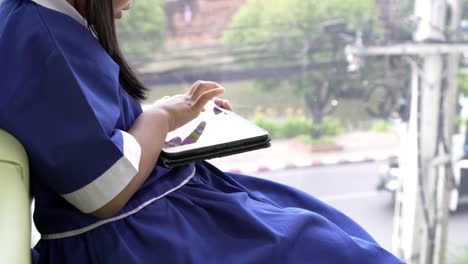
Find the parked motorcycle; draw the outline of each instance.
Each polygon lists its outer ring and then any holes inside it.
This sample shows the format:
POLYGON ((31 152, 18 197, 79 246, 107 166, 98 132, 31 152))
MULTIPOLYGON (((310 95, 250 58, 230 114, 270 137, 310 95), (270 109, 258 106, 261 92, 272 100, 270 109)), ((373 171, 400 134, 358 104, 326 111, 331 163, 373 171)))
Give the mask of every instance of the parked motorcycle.
MULTIPOLYGON (((468 154, 467 157, 454 162, 454 187, 450 194, 450 199, 449 208, 451 212, 455 212, 461 204, 468 204, 468 154)), ((379 170, 379 179, 376 188, 379 191, 383 191, 391 193, 391 198, 393 203, 395 201, 396 195, 399 185, 399 179, 401 171, 399 164, 398 159, 391 159, 388 163, 381 166, 379 170)))

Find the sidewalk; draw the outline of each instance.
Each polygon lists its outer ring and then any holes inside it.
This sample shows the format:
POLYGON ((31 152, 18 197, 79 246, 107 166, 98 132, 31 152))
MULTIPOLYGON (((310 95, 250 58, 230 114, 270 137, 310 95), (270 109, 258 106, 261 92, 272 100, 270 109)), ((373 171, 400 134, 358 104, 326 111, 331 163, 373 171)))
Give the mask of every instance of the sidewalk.
POLYGON ((296 139, 291 139, 273 140, 270 148, 235 155, 211 160, 209 162, 226 171, 242 173, 263 172, 275 170, 325 166, 365 162, 374 162, 396 158, 399 153, 400 142, 396 133, 354 132, 339 136, 334 140, 341 149, 326 151, 312 151, 310 147, 296 139))

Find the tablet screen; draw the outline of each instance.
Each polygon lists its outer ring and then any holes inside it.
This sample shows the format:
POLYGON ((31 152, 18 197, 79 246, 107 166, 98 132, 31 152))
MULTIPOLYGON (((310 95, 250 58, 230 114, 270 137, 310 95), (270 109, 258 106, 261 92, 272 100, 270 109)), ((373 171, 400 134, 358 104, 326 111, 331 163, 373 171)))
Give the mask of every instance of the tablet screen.
POLYGON ((215 105, 211 100, 206 106, 204 111, 195 119, 183 126, 169 133, 164 144, 163 151, 167 153, 171 153, 184 152, 196 149, 226 144, 241 141, 248 139, 268 136, 268 132, 247 120, 230 111, 221 108, 215 105))

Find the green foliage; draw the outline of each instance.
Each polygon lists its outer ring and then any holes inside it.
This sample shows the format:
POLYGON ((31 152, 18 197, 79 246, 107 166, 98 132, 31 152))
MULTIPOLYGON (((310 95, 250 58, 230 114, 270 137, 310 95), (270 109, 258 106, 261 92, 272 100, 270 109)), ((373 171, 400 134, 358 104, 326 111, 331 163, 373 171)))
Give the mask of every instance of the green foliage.
POLYGON ((454 257, 456 258, 450 263, 453 264, 468 264, 468 246, 463 249, 461 253, 454 257))
POLYGON ((462 95, 467 96, 468 96, 468 70, 466 69, 461 69, 460 68, 458 77, 459 87, 459 91, 462 95))
POLYGON ((320 23, 326 20, 337 19, 342 19, 354 27, 359 28, 364 20, 373 16, 374 8, 372 0, 329 0, 325 1, 307 0, 251 0, 241 8, 234 17, 228 30, 224 33, 223 38, 227 43, 233 43, 266 42, 281 36, 298 37, 302 38, 306 35, 317 31, 320 23))
POLYGON ((298 139, 304 143, 310 145, 330 145, 334 143, 329 137, 325 136, 318 139, 314 139, 309 135, 302 135, 298 136, 298 139))
POLYGON ((459 127, 468 123, 466 122, 468 121, 466 117, 463 117, 459 115, 458 114, 455 118, 455 124, 458 128, 459 127))
POLYGON ((277 121, 273 119, 262 114, 256 114, 254 118, 252 120, 256 125, 268 131, 273 138, 277 138, 281 137, 281 124, 277 121))
POLYGON ((329 117, 325 117, 321 125, 322 126, 321 128, 324 135, 334 136, 338 135, 342 132, 343 128, 343 126, 340 120, 336 118, 329 117))
POLYGON ((252 82, 254 88, 260 90, 258 91, 266 92, 270 91, 279 87, 280 85, 280 83, 276 80, 256 80, 252 82))
MULTIPOLYGON (((289 138, 296 137, 302 135, 308 135, 314 126, 311 120, 302 115, 290 115, 284 119, 276 119, 267 116, 263 114, 256 114, 252 120, 254 123, 268 131, 273 138, 289 138)), ((318 125, 322 128, 325 136, 335 136, 342 132, 342 125, 340 121, 335 118, 325 117, 323 123, 318 125)))
POLYGON ((281 127, 282 127, 281 132, 281 137, 288 138, 303 134, 307 134, 311 131, 312 127, 312 122, 305 117, 304 116, 290 115, 282 122, 281 127))
MULTIPOLYGON (((333 33, 330 26, 327 31, 325 25, 333 21, 339 20, 344 22, 347 29, 352 28, 359 31, 364 22, 374 17, 376 13, 374 7, 373 0, 329 0, 325 1, 307 0, 250 0, 242 7, 234 17, 229 28, 223 33, 223 42, 232 45, 251 45, 260 50, 255 58, 243 58, 242 63, 251 66, 279 65, 284 66, 301 66, 301 70, 288 74, 288 81, 298 94, 316 99, 318 107, 313 107, 308 103, 309 110, 313 112, 314 116, 321 116, 325 113, 327 106, 338 90, 351 85, 351 81, 346 79, 347 75, 343 50, 346 42, 337 32, 333 33), (316 63, 325 62, 335 61, 334 65, 325 69, 305 69, 316 63)), ((328 120, 326 124, 315 124, 314 131, 324 131, 331 134, 339 133, 338 128, 340 124, 335 121, 328 120)), ((265 88, 270 85, 257 85, 265 88)), ((342 33, 343 29, 337 29, 342 33)), ((289 131, 284 133, 289 135, 289 131)))
POLYGON ((389 122, 385 120, 377 120, 372 123, 372 131, 377 132, 386 132, 390 130, 391 126, 389 122))
POLYGON ((401 17, 410 17, 414 12, 414 3, 413 1, 403 0, 394 0, 395 2, 395 4, 398 8, 400 14, 398 15, 401 17))
POLYGON ((159 0, 140 0, 135 2, 131 10, 125 13, 122 19, 118 20, 116 24, 120 46, 125 54, 130 59, 140 60, 144 58, 149 54, 163 47, 165 28, 165 17, 162 6, 163 1, 159 0))

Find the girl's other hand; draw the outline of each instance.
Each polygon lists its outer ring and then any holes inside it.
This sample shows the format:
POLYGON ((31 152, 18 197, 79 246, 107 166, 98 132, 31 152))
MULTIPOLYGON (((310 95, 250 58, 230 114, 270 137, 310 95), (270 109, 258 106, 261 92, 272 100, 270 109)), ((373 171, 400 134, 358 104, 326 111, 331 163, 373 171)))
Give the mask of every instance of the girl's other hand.
POLYGON ((228 100, 226 100, 218 98, 214 98, 214 100, 213 100, 216 105, 222 108, 232 111, 232 108, 228 100))
MULTIPOLYGON (((175 130, 197 117, 204 108, 204 107, 208 101, 212 100, 224 92, 224 88, 214 82, 198 81, 189 89, 188 93, 171 96, 168 96, 156 101, 150 111, 163 111, 167 116, 169 124, 169 131, 175 130)), ((225 104, 230 107, 229 103, 225 104)))

